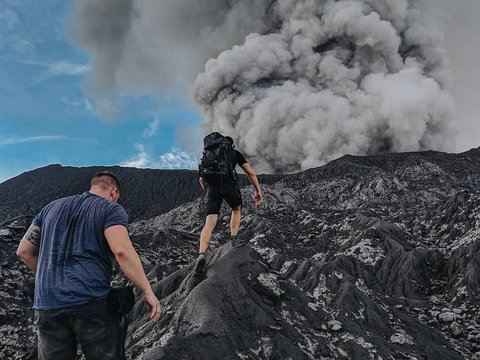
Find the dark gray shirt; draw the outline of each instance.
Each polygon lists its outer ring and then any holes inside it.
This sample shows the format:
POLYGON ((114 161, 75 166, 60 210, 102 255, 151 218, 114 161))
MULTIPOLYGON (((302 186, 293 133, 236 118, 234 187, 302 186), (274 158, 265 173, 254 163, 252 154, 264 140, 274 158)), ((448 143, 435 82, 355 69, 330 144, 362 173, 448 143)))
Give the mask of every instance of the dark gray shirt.
POLYGON ((82 194, 56 200, 43 208, 33 221, 33 224, 41 228, 41 237, 36 276, 34 303, 33 307, 37 309, 48 310, 80 305, 92 299, 105 297, 109 292, 113 266, 115 258, 108 245, 103 231, 114 225, 128 226, 128 217, 123 207, 91 193, 86 192, 82 194))

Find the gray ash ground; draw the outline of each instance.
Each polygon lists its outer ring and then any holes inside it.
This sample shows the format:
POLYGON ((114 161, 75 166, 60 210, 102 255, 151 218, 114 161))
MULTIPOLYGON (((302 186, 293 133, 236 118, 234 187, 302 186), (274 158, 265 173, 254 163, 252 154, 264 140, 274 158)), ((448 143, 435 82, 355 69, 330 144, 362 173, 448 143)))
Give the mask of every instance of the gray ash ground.
MULTIPOLYGON (((233 249, 228 242, 229 211, 225 206, 208 255, 206 273, 196 277, 192 271, 200 231, 203 223, 204 198, 197 197, 155 217, 137 219, 130 228, 133 240, 165 311, 159 323, 151 324, 140 297, 128 318, 127 355, 133 359, 470 359, 480 358, 480 321, 479 317, 480 273, 480 148, 461 154, 448 154, 435 152, 392 154, 364 157, 345 156, 322 167, 291 175, 273 177, 262 186, 266 201, 256 210, 252 204, 250 186, 242 187, 245 203, 240 235, 248 242, 243 248, 233 249)), ((12 255, 23 231, 4 226, 0 233, 0 358, 35 359, 35 339, 31 316, 32 277, 24 266, 12 255)), ((175 197, 175 185, 165 185, 165 194, 175 197)), ((149 213, 149 198, 138 198, 149 213)), ((115 283, 125 283, 118 272, 115 283)))

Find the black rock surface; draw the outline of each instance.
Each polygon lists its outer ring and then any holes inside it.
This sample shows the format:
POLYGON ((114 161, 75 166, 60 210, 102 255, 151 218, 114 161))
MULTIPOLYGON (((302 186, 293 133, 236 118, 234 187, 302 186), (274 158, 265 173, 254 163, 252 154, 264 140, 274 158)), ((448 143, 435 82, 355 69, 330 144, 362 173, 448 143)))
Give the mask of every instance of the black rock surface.
MULTIPOLYGON (((235 250, 228 242, 229 210, 224 206, 207 258, 206 272, 200 276, 193 275, 192 268, 203 219, 203 199, 197 189, 195 172, 166 172, 147 170, 152 179, 162 179, 162 194, 141 191, 124 203, 135 222, 131 226, 131 235, 155 290, 163 305, 163 316, 159 323, 151 324, 140 297, 128 318, 127 355, 134 359, 480 359, 480 321, 479 317, 480 271, 480 148, 461 154, 430 152, 379 155, 365 157, 345 156, 322 167, 287 176, 263 178, 264 202, 258 209, 251 202, 252 190, 247 185, 242 188, 245 201, 240 236, 249 243, 235 250), (155 207, 152 198, 162 198, 165 208, 155 207)), ((0 358, 35 358, 34 344, 35 340, 31 317, 32 276, 13 254, 23 231, 20 220, 4 224, 0 234, 0 358)), ((125 183, 138 184, 147 176, 140 170, 116 168, 125 183)), ((59 171, 56 166, 41 169, 45 178, 62 176, 48 174, 48 169, 59 171)), ((4 192, 5 184, 0 184, 0 199, 9 198, 4 192)), ((52 199, 38 197, 37 208, 52 199)), ((12 206, 3 206, 4 212, 13 218, 12 206)), ((29 189, 27 181, 21 180, 22 191, 29 189)), ((9 190, 16 187, 14 179, 8 182, 9 190)), ((117 272, 115 283, 125 283, 117 272)), ((56 192, 55 197, 71 194, 56 192)), ((85 170, 68 168, 72 172, 85 170)), ((29 191, 42 193, 33 187, 29 191)))
POLYGON ((108 170, 114 172, 119 177, 123 190, 120 202, 128 209, 128 213, 131 220, 150 217, 170 210, 179 205, 197 198, 201 193, 200 188, 197 183, 197 175, 195 171, 181 170, 159 170, 113 167, 87 167, 83 168, 65 167, 58 165, 52 165, 27 172, 0 184, 0 223, 19 215, 34 214, 46 204, 60 197, 78 194, 88 190, 90 181, 93 175, 100 170, 108 170), (165 192, 165 188, 176 193, 165 192))
MULTIPOLYGON (((113 166, 99 166, 76 168, 55 164, 27 172, 0 184, 0 224, 20 216, 34 215, 46 204, 60 197, 75 195, 88 190, 92 176, 99 171, 107 170, 115 173, 121 182, 122 190, 120 202, 127 210, 130 220, 146 219, 166 212, 184 203, 189 202, 203 195, 203 193, 198 183, 198 175, 196 171, 188 170, 163 170, 128 168, 113 166)), ((263 183, 275 183, 282 176, 263 175, 259 177, 263 183)), ((243 185, 246 181, 245 176, 241 176, 240 181, 243 185)))

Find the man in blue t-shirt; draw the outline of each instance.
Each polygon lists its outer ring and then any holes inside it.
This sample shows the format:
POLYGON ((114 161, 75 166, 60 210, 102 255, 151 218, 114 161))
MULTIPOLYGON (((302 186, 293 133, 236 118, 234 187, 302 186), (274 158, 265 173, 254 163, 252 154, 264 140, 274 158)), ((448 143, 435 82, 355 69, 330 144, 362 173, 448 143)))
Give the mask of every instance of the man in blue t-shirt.
POLYGON ((87 359, 124 359, 123 337, 120 325, 120 318, 111 311, 107 298, 110 291, 113 266, 115 259, 125 274, 142 292, 145 301, 150 311, 150 318, 155 322, 159 320, 161 312, 160 304, 151 287, 145 274, 139 257, 132 245, 127 231, 128 217, 123 207, 117 203, 120 196, 120 184, 116 176, 109 172, 101 172, 92 177, 90 191, 79 195, 58 199, 44 207, 34 219, 30 227, 22 239, 17 250, 17 254, 35 274, 35 294, 34 299, 35 319, 38 335, 38 359, 76 359, 77 339, 87 359))

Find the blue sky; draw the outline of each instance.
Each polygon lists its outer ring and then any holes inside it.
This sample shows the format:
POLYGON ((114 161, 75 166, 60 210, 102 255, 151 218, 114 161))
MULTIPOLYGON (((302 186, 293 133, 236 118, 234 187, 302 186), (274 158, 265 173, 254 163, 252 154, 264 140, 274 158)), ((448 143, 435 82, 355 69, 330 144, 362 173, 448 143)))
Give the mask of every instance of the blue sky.
POLYGON ((73 1, 2 0, 0 4, 0 182, 28 170, 54 163, 76 166, 103 165, 116 165, 163 168, 194 168, 196 164, 195 152, 199 150, 199 143, 201 115, 192 103, 167 95, 155 99, 148 97, 128 97, 121 100, 121 109, 116 109, 117 118, 113 121, 102 120, 96 113, 93 105, 85 96, 83 90, 89 69, 89 57, 68 38, 73 1))
MULTIPOLYGON (((28 170, 54 163, 73 166, 114 165, 160 168, 196 168, 198 154, 201 148, 201 115, 187 93, 189 89, 182 89, 185 94, 156 94, 155 98, 147 96, 124 97, 114 103, 122 104, 115 111, 116 117, 114 121, 103 120, 97 113, 94 105, 85 95, 84 89, 90 69, 90 57, 70 39, 72 15, 74 0, 1 0, 0 5, 0 182, 28 170)), ((478 119, 478 94, 480 90, 480 40, 474 37, 465 40, 465 34, 477 34, 480 30, 480 9, 478 0, 461 0, 452 8, 450 0, 435 0, 433 15, 435 22, 445 36, 445 46, 449 56, 454 81, 452 93, 457 105, 459 134, 456 150, 461 152, 478 145, 480 126, 478 119)))

